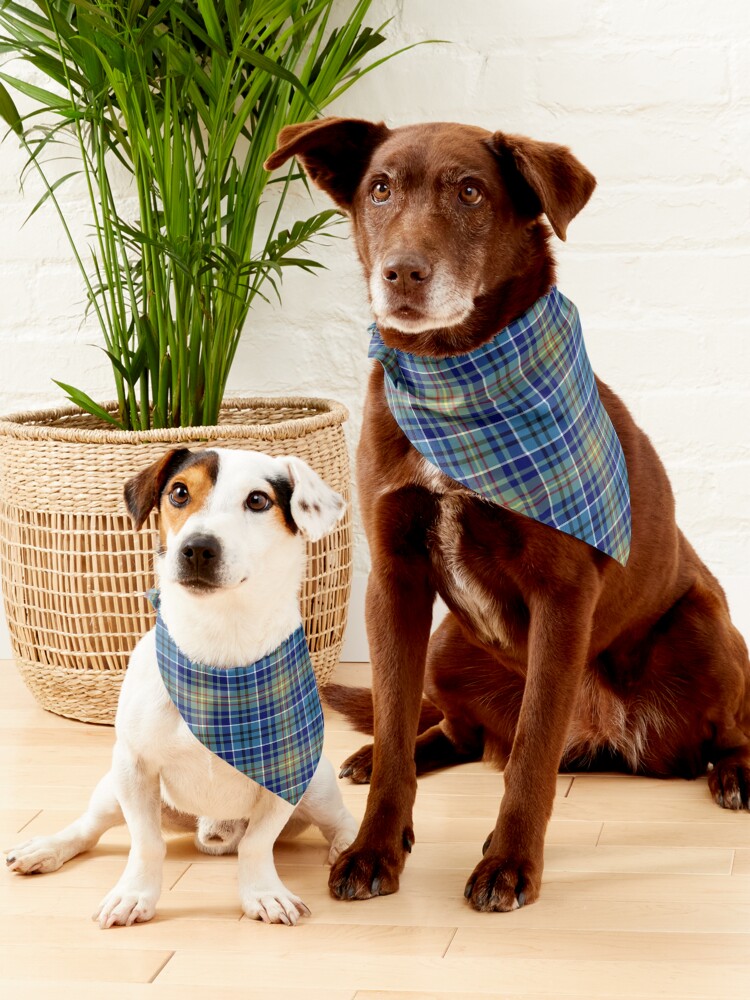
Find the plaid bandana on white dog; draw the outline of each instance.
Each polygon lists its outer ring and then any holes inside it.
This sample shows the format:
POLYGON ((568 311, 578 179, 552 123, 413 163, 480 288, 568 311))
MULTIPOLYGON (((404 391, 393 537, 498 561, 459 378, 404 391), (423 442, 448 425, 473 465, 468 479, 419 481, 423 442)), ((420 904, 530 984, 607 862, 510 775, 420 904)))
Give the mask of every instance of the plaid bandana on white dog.
POLYGON ((253 664, 225 669, 212 667, 189 660, 175 644, 159 612, 159 593, 151 590, 147 596, 157 611, 156 634, 157 663, 168 694, 193 734, 204 746, 256 782, 296 806, 311 780, 321 757, 323 740, 323 714, 304 630, 301 626, 274 650, 253 664))
POLYGON ((554 287, 525 313, 499 332, 493 340, 466 354, 441 358, 413 355, 387 347, 374 325, 369 354, 384 366, 387 403, 398 425, 415 448, 445 474, 496 503, 577 537, 625 565, 630 552, 631 516, 627 469, 621 444, 600 399, 583 340, 577 308, 554 287))

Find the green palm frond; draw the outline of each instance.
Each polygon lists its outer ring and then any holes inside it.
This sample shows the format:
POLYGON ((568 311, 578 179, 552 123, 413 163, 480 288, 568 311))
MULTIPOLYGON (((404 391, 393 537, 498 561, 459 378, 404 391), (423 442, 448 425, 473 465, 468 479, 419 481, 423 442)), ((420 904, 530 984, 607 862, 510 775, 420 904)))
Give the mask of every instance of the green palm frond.
MULTIPOLYGON (((364 73, 384 61, 365 62, 384 41, 386 24, 374 29, 364 24, 372 0, 352 0, 344 23, 333 29, 328 24, 334 0, 34 0, 26 3, 0 0, 0 55, 14 56, 34 70, 30 80, 4 66, 0 74, 0 116, 22 143, 29 158, 25 170, 39 171, 45 188, 30 214, 51 203, 59 214, 86 286, 89 307, 101 327, 118 397, 117 425, 127 429, 215 423, 248 310, 256 296, 278 295, 284 268, 319 269, 322 265, 307 250, 339 220, 336 211, 322 212, 282 230, 279 221, 286 194, 302 178, 294 167, 283 177, 272 224, 259 242, 259 214, 269 177, 263 166, 283 125, 311 120, 364 73), (74 175, 83 175, 92 212, 89 248, 75 245, 58 195, 74 175), (78 162, 60 178, 47 179, 48 154, 57 144, 74 143, 78 162), (130 172, 138 205, 136 218, 127 217, 112 176, 116 166, 130 172), (14 90, 34 102, 34 108, 22 117, 10 93, 14 90)), ((71 399, 104 420, 103 410, 81 390, 62 384, 71 399)))

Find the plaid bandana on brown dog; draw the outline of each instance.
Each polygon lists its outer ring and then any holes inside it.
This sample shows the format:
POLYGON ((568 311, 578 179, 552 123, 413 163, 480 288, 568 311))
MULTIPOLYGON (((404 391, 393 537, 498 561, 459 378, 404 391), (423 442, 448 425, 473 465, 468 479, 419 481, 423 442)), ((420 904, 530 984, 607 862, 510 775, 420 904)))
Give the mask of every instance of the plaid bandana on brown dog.
POLYGON ((602 404, 584 344, 577 308, 555 288, 488 343, 467 354, 440 358, 413 355, 387 347, 373 325, 369 355, 384 367, 386 399, 394 418, 414 447, 442 472, 490 500, 578 538, 625 564, 630 552, 631 516, 627 469, 620 441, 602 404))

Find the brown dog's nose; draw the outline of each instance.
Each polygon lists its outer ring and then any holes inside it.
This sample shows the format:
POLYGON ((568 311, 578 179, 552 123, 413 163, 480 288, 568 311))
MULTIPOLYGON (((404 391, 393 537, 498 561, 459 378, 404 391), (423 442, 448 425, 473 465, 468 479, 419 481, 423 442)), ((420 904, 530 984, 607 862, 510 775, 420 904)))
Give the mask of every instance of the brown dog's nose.
POLYGON ((390 283, 401 283, 406 287, 423 283, 431 277, 431 267, 428 261, 422 256, 416 253, 412 253, 390 258, 383 264, 382 273, 384 280, 390 283))

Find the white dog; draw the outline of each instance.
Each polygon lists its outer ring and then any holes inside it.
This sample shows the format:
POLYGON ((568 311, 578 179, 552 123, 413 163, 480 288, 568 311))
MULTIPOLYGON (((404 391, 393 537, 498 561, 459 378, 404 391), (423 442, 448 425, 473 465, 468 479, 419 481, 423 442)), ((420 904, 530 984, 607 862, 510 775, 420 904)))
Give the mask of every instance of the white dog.
MULTIPOLYGON (((168 693, 157 661, 156 630, 150 631, 136 645, 122 687, 116 718, 116 739, 110 772, 98 783, 85 814, 55 836, 36 837, 10 851, 6 863, 12 871, 23 874, 52 872, 76 855, 93 847, 107 829, 125 821, 131 834, 131 848, 124 873, 93 916, 103 928, 151 919, 160 895, 165 851, 162 823, 196 829, 197 846, 211 854, 238 851, 240 900, 248 917, 294 925, 308 907, 281 882, 273 861, 273 845, 283 829, 296 833, 310 823, 317 825, 330 843, 330 862, 356 837, 356 822, 345 807, 329 761, 324 756, 310 764, 311 780, 295 806, 250 778, 197 741, 168 693)), ((217 669, 257 663, 300 629, 299 592, 305 561, 304 536, 315 541, 330 531, 343 514, 344 501, 299 458, 274 458, 252 452, 216 449, 193 452, 177 448, 125 484, 125 497, 137 529, 141 527, 154 505, 160 509, 160 544, 156 559, 161 619, 175 645, 191 660, 217 669)))

